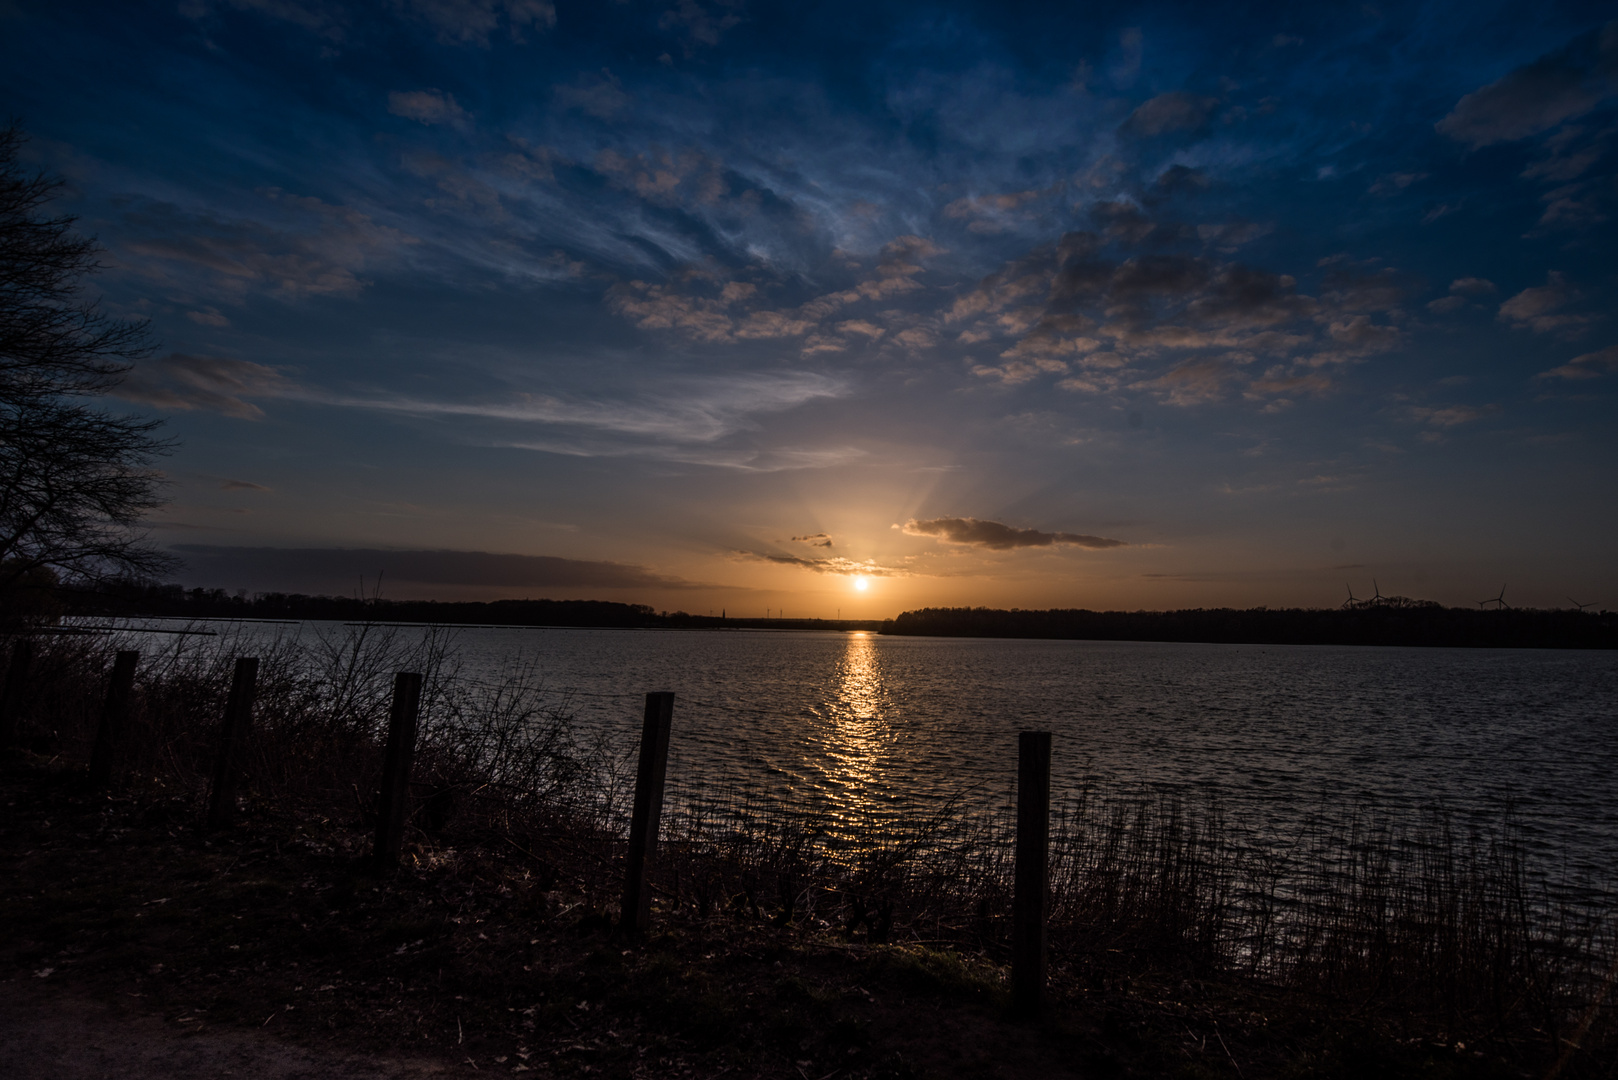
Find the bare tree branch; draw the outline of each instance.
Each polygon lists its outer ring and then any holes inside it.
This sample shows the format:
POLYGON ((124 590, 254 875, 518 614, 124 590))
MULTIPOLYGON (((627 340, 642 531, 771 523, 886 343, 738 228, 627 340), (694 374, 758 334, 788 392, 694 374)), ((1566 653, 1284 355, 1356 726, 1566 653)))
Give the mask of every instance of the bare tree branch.
POLYGON ((172 446, 156 434, 162 422, 111 414, 90 401, 118 384, 133 363, 154 348, 146 323, 108 318, 84 292, 86 278, 100 269, 98 243, 73 231, 73 216, 47 216, 42 209, 60 193, 61 180, 25 171, 16 160, 25 137, 14 123, 0 130, 0 597, 26 581, 37 587, 42 575, 84 582, 115 576, 147 577, 171 566, 174 560, 150 544, 140 528, 144 515, 163 504, 161 475, 152 464, 172 446))

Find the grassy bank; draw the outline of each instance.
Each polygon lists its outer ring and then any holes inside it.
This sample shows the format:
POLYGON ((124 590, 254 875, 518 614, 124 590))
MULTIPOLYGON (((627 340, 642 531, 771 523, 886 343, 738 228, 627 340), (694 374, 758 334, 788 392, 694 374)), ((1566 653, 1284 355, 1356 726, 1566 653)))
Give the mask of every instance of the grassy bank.
POLYGON ((303 651, 289 644, 261 654, 260 696, 240 824, 222 835, 198 834, 232 643, 176 648, 143 664, 117 792, 88 791, 85 770, 110 658, 104 638, 41 638, 20 745, 4 752, 0 915, 14 930, 1 960, 10 977, 128 996, 177 1023, 255 1025, 291 1038, 436 1054, 467 1069, 615 1075, 904 1076, 1082 1075, 1205 1076, 1612 1076, 1618 1059, 1610 898, 1539 879, 1512 828, 1463 834, 1442 817, 1395 831, 1367 810, 1333 817, 1282 844, 1237 830, 1213 806, 1096 795, 1064 806, 1052 829, 1051 1008, 1040 1022, 1015 1022, 1005 1014, 1011 869, 1004 821, 916 822, 901 830, 671 808, 657 874, 656 933, 640 942, 613 934, 632 748, 588 742, 570 728, 566 706, 525 670, 494 686, 458 679, 450 639, 430 636, 412 645, 384 628, 354 627, 303 651), (428 675, 407 866, 384 878, 366 871, 390 672, 402 668, 428 675))

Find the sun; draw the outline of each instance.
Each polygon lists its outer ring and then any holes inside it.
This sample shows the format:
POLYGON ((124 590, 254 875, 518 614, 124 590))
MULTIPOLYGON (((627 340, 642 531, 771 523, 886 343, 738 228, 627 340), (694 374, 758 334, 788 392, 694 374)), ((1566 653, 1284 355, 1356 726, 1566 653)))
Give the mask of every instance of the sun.
POLYGON ((853 579, 853 586, 858 591, 866 591, 869 587, 870 582, 868 578, 862 576, 858 576, 853 579))

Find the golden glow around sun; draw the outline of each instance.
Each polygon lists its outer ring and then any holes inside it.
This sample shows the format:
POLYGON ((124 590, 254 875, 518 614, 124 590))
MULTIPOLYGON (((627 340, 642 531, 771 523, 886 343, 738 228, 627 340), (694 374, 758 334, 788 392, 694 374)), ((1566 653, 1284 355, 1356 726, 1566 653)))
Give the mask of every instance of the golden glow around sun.
POLYGON ((853 578, 853 586, 858 591, 866 591, 869 587, 869 579, 862 576, 853 578))

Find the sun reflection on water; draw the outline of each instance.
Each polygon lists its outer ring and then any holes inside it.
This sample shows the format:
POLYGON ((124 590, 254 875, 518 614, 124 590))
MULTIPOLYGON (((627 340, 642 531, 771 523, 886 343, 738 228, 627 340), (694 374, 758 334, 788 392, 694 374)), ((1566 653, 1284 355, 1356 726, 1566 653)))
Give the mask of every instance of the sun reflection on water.
POLYGON ((835 695, 828 703, 830 716, 822 737, 827 795, 835 820, 850 826, 877 813, 885 801, 884 764, 895 744, 895 732, 883 715, 888 696, 878 650, 871 636, 859 632, 848 637, 846 650, 838 665, 835 695))

